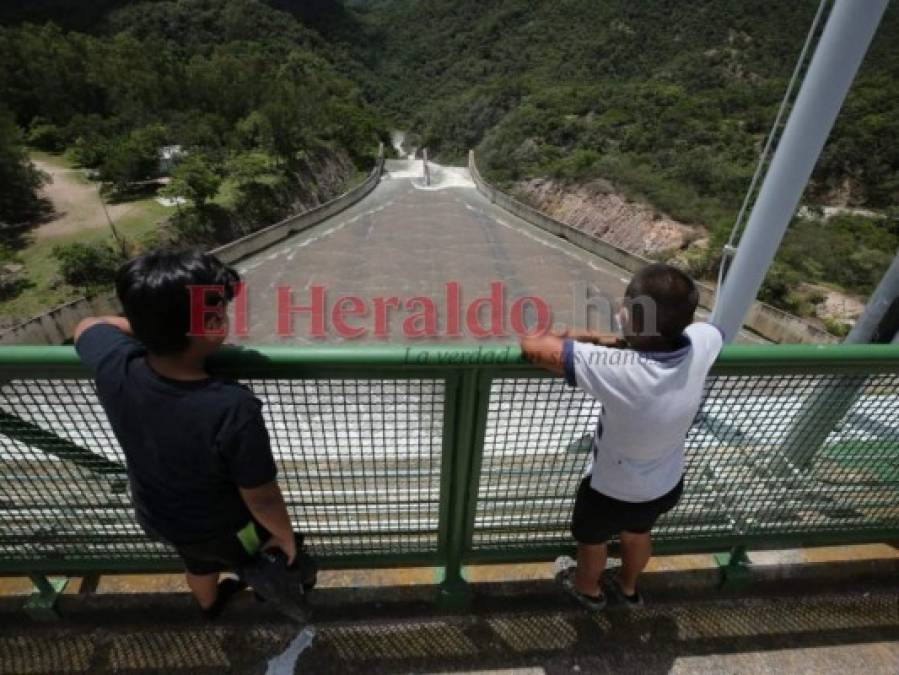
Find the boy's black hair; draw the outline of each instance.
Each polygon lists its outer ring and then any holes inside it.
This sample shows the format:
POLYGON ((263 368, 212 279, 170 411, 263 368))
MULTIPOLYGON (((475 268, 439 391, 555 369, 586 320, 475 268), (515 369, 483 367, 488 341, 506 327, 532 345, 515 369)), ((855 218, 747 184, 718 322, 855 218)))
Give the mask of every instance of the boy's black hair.
POLYGON ((655 327, 646 324, 651 323, 647 316, 646 308, 639 302, 628 302, 632 314, 634 328, 637 333, 646 335, 653 330, 667 340, 674 342, 680 337, 686 327, 692 323, 699 299, 698 291, 694 282, 686 273, 672 266, 655 262, 640 269, 631 280, 626 291, 626 297, 632 301, 642 297, 650 299, 654 305, 655 327))
POLYGON ((124 264, 117 272, 116 281, 117 294, 136 337, 153 353, 167 355, 180 353, 188 347, 191 324, 191 296, 189 287, 203 285, 224 287, 224 296, 211 292, 205 294, 205 305, 213 305, 230 302, 234 297, 235 285, 239 280, 238 274, 213 255, 195 250, 157 250, 139 256, 124 264))

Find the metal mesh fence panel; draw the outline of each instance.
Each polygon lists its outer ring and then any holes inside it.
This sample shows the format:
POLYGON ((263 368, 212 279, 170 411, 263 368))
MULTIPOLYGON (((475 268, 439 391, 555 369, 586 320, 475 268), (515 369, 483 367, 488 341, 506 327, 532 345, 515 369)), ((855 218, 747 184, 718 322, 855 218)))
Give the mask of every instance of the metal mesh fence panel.
MULTIPOLYGON (((279 481, 295 527, 304 532, 314 554, 332 558, 389 554, 434 555, 438 548, 441 468, 445 381, 437 379, 335 380, 264 380, 246 382, 265 403, 264 412, 279 473, 279 481)), ((124 458, 89 379, 11 380, 0 389, 0 561, 33 560, 104 560, 114 567, 116 561, 139 559, 175 560, 171 549, 146 537, 134 517, 129 497, 124 458)))
POLYGON ((266 402, 265 414, 273 449, 280 471, 279 481, 295 525, 304 532, 314 552, 326 556, 378 554, 436 553, 438 544, 441 464, 444 404, 444 382, 439 380, 281 380, 248 382, 255 392, 266 402))
POLYGON ((555 379, 526 379, 504 378, 494 380, 491 385, 472 540, 473 548, 522 547, 570 542, 569 523, 576 485, 583 475, 600 408, 593 399, 555 379))
POLYGON ((133 516, 128 490, 124 460, 90 380, 18 380, 5 384, 0 390, 0 502, 3 514, 0 529, 0 555, 4 560, 85 558, 122 559, 171 556, 168 548, 146 538, 133 516))
MULTIPOLYGON (((272 351, 247 358, 235 352, 228 373, 242 378, 261 399, 285 498, 295 526, 306 533, 311 550, 329 563, 385 565, 396 562, 458 566, 460 560, 541 559, 572 544, 569 525, 576 485, 584 473, 602 405, 556 378, 538 377, 521 363, 467 361, 412 367, 405 352, 272 351)), ((686 439, 686 489, 680 504, 658 522, 655 539, 669 550, 713 550, 740 544, 759 545, 885 540, 899 535, 899 375, 899 353, 835 348, 822 358, 818 348, 735 349, 722 357, 707 385, 704 403, 686 439)), ((51 350, 37 354, 1 351, 6 379, 0 381, 0 571, 81 569, 76 562, 94 562, 88 569, 157 569, 178 564, 170 548, 146 538, 133 517, 123 456, 94 392, 73 353, 51 350)), ((480 358, 480 352, 457 350, 454 355, 480 358)))
MULTIPOLYGON (((750 537, 789 540, 818 539, 843 532, 899 530, 899 424, 896 413, 899 396, 899 375, 718 375, 707 380, 705 401, 686 439, 685 492, 678 506, 660 519, 655 534, 656 542, 735 543, 750 537)), ((492 380, 471 541, 472 551, 485 551, 571 544, 570 521, 576 488, 587 467, 592 434, 602 410, 599 402, 555 379, 499 378, 492 380)))

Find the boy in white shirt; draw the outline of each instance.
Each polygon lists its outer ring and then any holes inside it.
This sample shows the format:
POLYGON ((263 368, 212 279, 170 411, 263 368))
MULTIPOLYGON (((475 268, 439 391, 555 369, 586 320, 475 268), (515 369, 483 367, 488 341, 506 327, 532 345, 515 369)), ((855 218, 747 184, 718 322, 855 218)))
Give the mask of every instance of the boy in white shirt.
POLYGON ((571 530, 578 544, 577 565, 560 568, 557 579, 578 601, 592 609, 602 609, 607 602, 600 581, 607 560, 607 540, 616 535, 620 538, 622 565, 611 586, 628 607, 643 604, 635 585, 651 554, 650 531, 658 518, 676 505, 683 492, 684 442, 700 405, 706 377, 724 342, 719 328, 707 323, 693 323, 699 293, 690 277, 670 265, 652 264, 640 270, 630 282, 619 315, 625 339, 588 333, 523 338, 522 351, 529 360, 560 375, 601 402, 603 407, 593 439, 590 465, 577 493, 571 530))

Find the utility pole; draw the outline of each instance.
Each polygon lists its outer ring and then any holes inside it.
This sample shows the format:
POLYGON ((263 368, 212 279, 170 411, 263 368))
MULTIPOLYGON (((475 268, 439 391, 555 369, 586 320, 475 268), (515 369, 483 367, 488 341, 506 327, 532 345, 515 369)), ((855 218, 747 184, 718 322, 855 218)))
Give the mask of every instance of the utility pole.
POLYGON ((738 333, 770 266, 856 74, 888 4, 888 0, 836 0, 810 64, 780 141, 773 157, 734 259, 718 293, 711 320, 723 330, 727 340, 732 340, 738 333))
POLYGON ((111 218, 99 187, 98 189, 98 196, 106 218, 114 239, 120 251, 123 258, 128 258, 127 242, 121 237, 111 218))

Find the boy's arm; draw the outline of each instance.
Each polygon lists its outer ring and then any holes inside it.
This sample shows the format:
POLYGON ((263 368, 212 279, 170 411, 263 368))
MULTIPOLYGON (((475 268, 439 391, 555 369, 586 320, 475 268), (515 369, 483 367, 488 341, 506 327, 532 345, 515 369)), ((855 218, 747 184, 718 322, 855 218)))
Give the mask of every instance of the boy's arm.
POLYGON ((127 318, 115 316, 103 316, 99 317, 88 317, 80 321, 77 325, 74 332, 74 342, 77 342, 83 333, 88 329, 99 324, 107 324, 113 326, 127 335, 131 336, 133 333, 130 323, 127 318))
POLYGON ((226 431, 226 440, 223 450, 227 459, 231 477, 238 489, 242 499, 253 517, 272 534, 271 539, 264 544, 264 548, 277 547, 288 556, 288 563, 292 563, 296 553, 296 545, 291 521, 276 478, 277 470, 272 453, 270 441, 261 412, 261 403, 256 398, 243 398, 235 413, 235 420, 247 420, 242 424, 238 422, 239 429, 226 431))
POLYGON ((571 329, 565 332, 561 337, 571 339, 580 342, 611 348, 627 348, 628 344, 624 338, 611 334, 601 333, 596 331, 571 329))
POLYGON ((522 352, 525 358, 536 365, 558 375, 564 375, 563 348, 564 338, 554 335, 544 335, 532 337, 523 337, 520 344, 522 352))
POLYGON ((113 316, 87 318, 80 321, 74 332, 74 346, 82 362, 97 380, 109 384, 118 380, 116 374, 120 365, 134 354, 144 350, 143 346, 134 338, 130 324, 127 319, 113 316))
POLYGON ((580 331, 570 330, 560 335, 547 335, 521 338, 521 347, 523 354, 529 361, 558 375, 565 375, 565 340, 572 340, 612 348, 624 348, 628 345, 623 339, 613 335, 604 334, 592 331, 580 331))
POLYGON ((296 554, 296 543, 289 515, 286 508, 281 491, 276 481, 272 481, 263 485, 253 488, 239 488, 240 495, 255 519, 271 533, 272 537, 263 547, 268 548, 276 547, 283 551, 288 559, 288 565, 292 563, 296 554))

